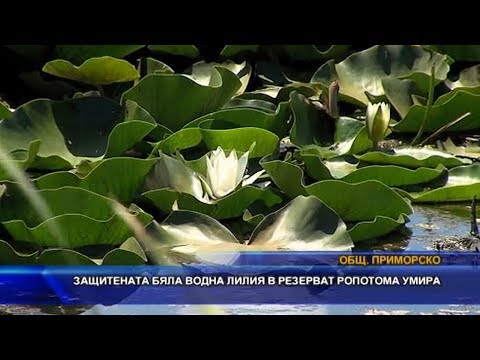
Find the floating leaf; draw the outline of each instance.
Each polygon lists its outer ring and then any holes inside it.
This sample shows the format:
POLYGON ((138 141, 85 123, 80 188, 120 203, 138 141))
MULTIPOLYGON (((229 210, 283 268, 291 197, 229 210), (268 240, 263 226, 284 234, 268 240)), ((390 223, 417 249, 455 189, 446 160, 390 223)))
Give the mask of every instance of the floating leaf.
POLYGON ((480 164, 473 164, 466 166, 460 166, 450 170, 448 174, 448 179, 445 185, 441 187, 433 189, 428 189, 424 191, 416 193, 410 193, 409 198, 414 202, 444 202, 467 201, 471 201, 475 195, 478 199, 480 196, 480 164))
POLYGON ((313 197, 306 197, 300 196, 275 213, 268 215, 255 229, 247 245, 241 244, 229 230, 217 221, 203 214, 186 211, 175 211, 161 224, 154 222, 150 228, 150 236, 144 245, 144 249, 150 261, 156 264, 169 264, 174 260, 201 262, 207 261, 224 264, 236 259, 235 253, 247 251, 275 250, 318 251, 349 251, 353 245, 342 220, 329 208, 313 197))
POLYGON ((412 214, 413 210, 408 202, 393 190, 382 183, 374 180, 365 181, 360 183, 352 184, 337 180, 324 180, 305 187, 308 193, 317 197, 334 210, 344 221, 353 222, 372 220, 377 216, 384 216, 396 219, 401 214, 412 214), (352 206, 352 204, 362 204, 362 206, 352 206), (342 197, 337 195, 342 193, 342 197), (374 197, 376 201, 371 201, 374 197))
POLYGON ((439 142, 439 148, 451 154, 456 156, 465 157, 473 159, 480 159, 480 146, 469 143, 465 146, 456 146, 449 137, 445 142, 439 142))
POLYGON ((133 100, 152 115, 158 123, 173 131, 177 131, 188 123, 201 116, 218 110, 229 101, 241 86, 240 80, 230 71, 221 67, 214 67, 212 71, 212 80, 209 86, 203 86, 194 81, 186 75, 180 74, 155 74, 149 75, 140 80, 136 85, 124 93, 122 97, 122 103, 128 100, 133 100))
POLYGON ((401 45, 378 45, 351 55, 336 65, 331 60, 318 69, 311 79, 311 83, 320 83, 326 88, 336 79, 340 84, 340 93, 344 99, 355 104, 364 105, 368 104, 369 99, 367 93, 374 97, 379 97, 385 94, 382 84, 383 79, 391 77, 415 80, 421 91, 427 92, 432 65, 436 67, 436 77, 437 83, 446 79, 450 61, 447 56, 423 49, 419 46, 401 45))
POLYGON ((425 147, 426 148, 402 148, 396 149, 394 154, 387 153, 379 151, 375 151, 364 154, 357 157, 359 160, 378 165, 395 165, 413 169, 424 167, 431 168, 435 168, 440 165, 442 165, 449 168, 469 163, 469 160, 465 160, 459 159, 442 151, 437 150, 425 147))
POLYGON ((369 165, 365 166, 361 163, 353 164, 342 159, 338 160, 330 160, 322 161, 320 156, 301 152, 300 155, 304 161, 307 174, 317 180, 325 180, 332 179, 341 180, 348 183, 356 183, 368 180, 376 180, 381 182, 388 186, 394 187, 398 187, 429 182, 437 178, 446 172, 446 169, 442 164, 433 169, 423 167, 414 170, 398 166, 390 165, 369 165))
POLYGON ((214 71, 215 67, 220 67, 228 69, 236 75, 241 82, 241 86, 238 90, 235 95, 239 95, 244 93, 248 85, 252 71, 251 66, 245 62, 238 64, 234 62, 230 61, 223 63, 208 63, 203 61, 193 64, 192 67, 190 77, 198 83, 204 86, 214 86, 218 81, 218 73, 214 71))
POLYGON ((32 141, 40 140, 40 146, 35 163, 31 166, 40 169, 68 169, 78 164, 83 160, 99 160, 103 157, 119 156, 144 137, 153 129, 156 125, 142 121, 128 121, 122 122, 122 109, 118 104, 105 98, 87 97, 74 99, 59 102, 42 99, 34 100, 17 108, 11 117, 0 122, 0 139, 3 150, 9 153, 15 151, 28 149, 32 141))
POLYGON ((454 81, 449 80, 445 80, 445 84, 452 90, 460 88, 465 90, 479 94, 480 90, 480 65, 477 65, 466 69, 460 72, 458 80, 454 81))
POLYGON ((37 251, 26 254, 19 252, 12 247, 12 245, 0 239, 0 265, 45 265, 49 266, 56 265, 73 265, 80 266, 103 265, 142 265, 147 261, 146 257, 142 249, 134 237, 127 239, 120 247, 108 252, 103 259, 93 259, 76 251, 68 249, 54 248, 47 249, 41 252, 41 254, 37 251))
POLYGON ((92 85, 106 85, 121 82, 134 81, 140 77, 135 67, 128 62, 123 60, 105 56, 106 57, 91 58, 87 60, 80 66, 76 66, 68 61, 60 59, 48 62, 42 69, 45 72, 55 76, 81 82, 92 85))
MULTIPOLYGON (((30 242, 43 246, 60 246, 66 248, 72 248, 89 245, 104 244, 119 244, 132 235, 132 231, 127 223, 115 211, 115 201, 81 188, 65 187, 53 190, 23 191, 14 183, 9 183, 5 195, 0 198, 0 220, 5 228, 15 240, 30 242), (36 208, 32 206, 29 199, 36 199, 42 202, 48 213, 39 213, 36 208)), ((152 217, 133 205, 129 216, 136 218, 141 224, 146 225, 151 221, 152 217)))
MULTIPOLYGON (((477 121, 480 116, 480 94, 476 94, 462 90, 458 90, 446 94, 439 98, 431 108, 429 119, 425 127, 425 133, 432 133, 469 112, 471 114, 457 123, 449 127, 444 132, 467 131, 480 128, 480 123, 477 121)), ((402 132, 416 133, 425 115, 426 107, 421 105, 413 105, 405 117, 395 125, 394 130, 402 132)))
POLYGON ((130 203, 142 185, 146 176, 155 164, 158 159, 147 159, 149 160, 130 158, 121 158, 113 158, 100 161, 93 170, 84 176, 65 171, 63 172, 54 172, 40 177, 35 180, 35 184, 40 190, 47 189, 56 189, 67 186, 83 188, 102 195, 114 198, 118 201, 125 203, 130 203), (117 173, 120 176, 112 176, 117 173))

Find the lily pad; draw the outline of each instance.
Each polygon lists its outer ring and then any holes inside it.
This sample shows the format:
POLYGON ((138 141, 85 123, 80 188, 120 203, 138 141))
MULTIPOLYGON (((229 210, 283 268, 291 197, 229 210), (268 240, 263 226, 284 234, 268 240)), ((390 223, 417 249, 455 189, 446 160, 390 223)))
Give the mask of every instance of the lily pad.
POLYGON ((323 158, 328 159, 348 154, 359 154, 363 153, 371 148, 373 144, 368 135, 367 129, 364 122, 354 119, 346 117, 340 117, 337 122, 334 135, 330 146, 309 145, 302 148, 305 153, 317 154, 323 158))
POLYGON ((480 196, 480 164, 473 164, 466 166, 460 166, 453 169, 449 170, 447 183, 443 186, 435 189, 430 189, 417 193, 411 193, 409 197, 413 202, 421 203, 449 202, 470 201, 475 195, 478 199, 480 196))
POLYGON ((421 93, 416 84, 414 80, 391 78, 383 78, 382 83, 383 89, 388 100, 397 111, 403 119, 408 113, 410 109, 415 103, 414 96, 420 95, 421 93))
POLYGON ((199 127, 202 122, 206 120, 223 120, 237 125, 240 127, 256 127, 267 130, 276 134, 277 136, 282 137, 288 132, 290 115, 289 102, 281 102, 276 108, 274 112, 270 111, 251 108, 237 108, 237 107, 220 110, 203 116, 187 124, 184 128, 192 128, 199 127))
POLYGON ((442 142, 438 142, 439 148, 455 156, 464 157, 472 159, 480 159, 480 146, 471 143, 467 143, 466 146, 456 146, 449 137, 446 141, 442 142))
MULTIPOLYGON (((432 133, 470 111, 471 115, 446 129, 445 133, 451 132, 472 130, 480 128, 479 122, 477 120, 480 116, 480 94, 476 94, 463 90, 458 90, 446 94, 439 98, 431 108, 429 120, 425 127, 425 133, 432 133)), ((394 130, 402 132, 414 133, 418 132, 419 127, 425 116, 426 106, 418 105, 413 105, 405 117, 395 125, 394 130)))
POLYGON ((353 244, 346 230, 346 226, 340 218, 328 207, 313 197, 298 197, 283 208, 265 218, 256 228, 247 244, 240 244, 234 235, 225 227, 217 221, 203 214, 186 211, 175 211, 161 224, 154 222, 150 227, 150 236, 143 246, 149 260, 155 264, 170 264, 178 261, 183 262, 211 262, 223 264, 236 260, 235 253, 247 251, 279 251, 283 250, 310 251, 347 251, 353 248, 353 244))
POLYGON ((70 249, 52 248, 44 250, 40 253, 36 251, 25 254, 17 251, 6 241, 0 240, 0 265, 74 265, 78 266, 101 265, 143 265, 147 260, 145 255, 142 249, 136 240, 132 237, 122 243, 120 247, 113 250, 108 253, 101 259, 93 259, 76 251, 70 249))
POLYGON ((80 66, 76 66, 66 60, 59 59, 48 62, 42 69, 45 72, 55 76, 81 82, 92 85, 106 85, 121 82, 134 81, 140 77, 135 67, 128 62, 123 60, 105 56, 106 57, 91 58, 87 60, 80 66))
POLYGON ((397 219, 400 214, 404 214, 409 215, 413 213, 412 207, 404 198, 381 182, 373 180, 365 181, 360 183, 352 184, 337 180, 325 180, 313 184, 306 187, 308 194, 316 196, 335 211, 345 222, 353 222, 373 220, 378 216, 384 216, 397 219), (362 206, 352 206, 352 204, 362 204, 362 206), (342 193, 342 197, 337 195, 342 193))
POLYGON ((193 64, 190 73, 190 77, 198 83, 204 86, 214 85, 218 82, 217 73, 213 71, 215 67, 220 67, 228 69, 238 77, 241 82, 241 86, 234 95, 239 95, 244 93, 248 85, 252 71, 251 66, 247 62, 237 63, 230 61, 222 63, 208 63, 203 61, 193 64))
POLYGON ((91 172, 84 176, 65 171, 66 172, 54 172, 37 178, 34 183, 40 190, 47 189, 56 189, 67 186, 83 188, 99 194, 113 198, 124 203, 130 203, 142 185, 146 176, 155 164, 158 159, 140 159, 119 157, 100 161, 91 172), (122 174, 118 177, 112 176, 112 174, 122 174))
POLYGON ((260 163, 272 180, 286 195, 292 199, 300 195, 307 195, 307 191, 305 190, 304 175, 303 170, 295 164, 271 158, 271 156, 267 156, 260 161, 260 163))
POLYGON ((283 198, 276 194, 271 188, 263 189, 253 186, 245 186, 230 194, 211 203, 202 202, 197 198, 187 193, 183 193, 169 189, 152 190, 141 194, 146 198, 150 200, 158 209, 167 214, 171 212, 174 205, 179 209, 199 212, 217 219, 229 219, 242 216, 245 210, 255 202, 260 201, 268 207, 272 207, 282 202, 283 198))
POLYGON ((105 98, 89 97, 84 97, 65 101, 53 101, 42 99, 34 100, 17 108, 11 117, 0 122, 0 140, 4 151, 8 153, 15 151, 28 149, 31 142, 40 140, 41 144, 35 162, 32 166, 38 169, 67 169, 78 164, 83 160, 98 160, 104 157, 110 157, 120 155, 144 137, 156 126, 144 121, 123 121, 122 108, 116 103, 105 98))
POLYGON ((218 120, 205 120, 200 125, 200 129, 203 142, 208 150, 213 150, 220 147, 226 150, 235 149, 242 152, 248 152, 253 142, 257 144, 250 153, 250 158, 257 158, 262 157, 275 151, 280 140, 278 136, 273 133, 263 129, 255 127, 239 127, 235 124, 230 122, 218 120))
POLYGON ((142 78, 146 76, 146 75, 167 73, 171 74, 176 73, 171 67, 164 63, 158 60, 153 58, 148 57, 146 58, 142 58, 139 63, 138 68, 138 72, 142 78))
POLYGON ((15 151, 9 154, 7 158, 0 158, 0 181, 10 180, 14 180, 14 174, 11 172, 26 170, 33 163, 38 152, 40 147, 40 141, 34 141, 29 144, 28 150, 23 150, 15 151))
POLYGON ((358 242, 380 237, 388 234, 409 221, 408 216, 400 215, 397 220, 389 217, 381 216, 377 216, 374 220, 368 221, 363 221, 355 224, 348 230, 349 234, 354 242, 358 242))
POLYGON ((152 115, 158 123, 173 131, 177 131, 190 122, 199 117, 218 110, 229 101, 242 85, 237 76, 227 69, 215 66, 212 70, 210 85, 204 86, 196 82, 186 75, 182 74, 155 74, 149 75, 140 80, 137 84, 122 95, 122 103, 128 100, 133 100, 152 115))
POLYGON ((376 180, 381 182, 390 187, 399 187, 430 182, 445 173, 448 170, 441 164, 434 169, 423 167, 414 170, 394 165, 369 165, 365 166, 361 163, 353 164, 342 159, 322 161, 320 156, 301 152, 300 155, 304 161, 307 174, 317 180, 327 180, 332 179, 341 180, 348 183, 356 183, 368 180, 376 180))
POLYGON ((122 58, 144 47, 146 45, 80 45, 57 45, 55 48, 55 55, 59 58, 67 60, 75 64, 80 64, 89 59, 95 57, 110 56, 116 58, 122 58))
POLYGON ((331 118, 323 111, 318 110, 305 96, 295 91, 290 94, 290 100, 294 121, 290 133, 290 139, 292 143, 298 146, 304 146, 314 144, 323 146, 331 144, 335 127, 334 119, 331 118))
POLYGON ((403 148, 395 149, 395 153, 391 154, 379 151, 374 151, 358 156, 356 156, 359 160, 378 165, 395 165, 413 169, 424 167, 429 168, 435 168, 440 165, 450 168, 470 163, 470 160, 456 158, 456 157, 441 151, 426 147, 424 148, 403 148))
POLYGON ((395 191, 378 181, 374 180, 370 180, 354 184, 350 184, 339 180, 324 180, 305 187, 308 193, 317 197, 328 206, 332 208, 343 220, 350 223, 354 223, 349 230, 350 235, 354 241, 360 241, 388 234, 396 228, 408 220, 407 215, 413 214, 413 209, 408 201, 395 191), (352 206, 352 204, 362 204, 362 206, 352 206), (342 197, 337 195, 342 193, 342 197))
POLYGON ((318 69, 311 79, 311 83, 320 83, 326 88, 335 80, 339 81, 341 95, 343 99, 358 105, 367 105, 370 100, 368 96, 379 97, 385 94, 382 84, 383 79, 391 77, 415 80, 418 86, 422 91, 427 92, 432 66, 436 67, 435 75, 437 83, 446 79, 449 68, 450 61, 448 57, 417 46, 403 45, 378 45, 351 55, 337 65, 331 60, 318 69))
POLYGON ((0 120, 10 117, 12 113, 12 111, 6 106, 1 102, 0 103, 0 120))
POLYGON ((477 65, 466 69, 460 72, 458 80, 454 81, 449 80, 445 80, 445 84, 452 90, 460 88, 464 89, 470 92, 474 92, 478 94, 480 91, 480 65, 477 65))
MULTIPOLYGON (((65 187, 53 190, 21 190, 15 183, 9 183, 5 194, 0 198, 0 220, 5 228, 15 240, 30 242, 43 246, 59 246, 65 248, 72 248, 89 245, 106 244, 119 244, 133 235, 132 230, 123 218, 115 212, 115 201, 84 189, 71 187, 65 187)), ((136 206, 132 206, 129 216, 144 226, 150 222, 152 217, 136 206)))

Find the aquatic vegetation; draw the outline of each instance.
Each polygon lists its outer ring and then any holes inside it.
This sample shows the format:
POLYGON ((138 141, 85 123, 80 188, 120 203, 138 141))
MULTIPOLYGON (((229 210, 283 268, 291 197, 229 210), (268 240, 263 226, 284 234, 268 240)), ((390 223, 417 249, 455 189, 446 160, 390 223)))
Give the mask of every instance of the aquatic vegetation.
POLYGON ((20 103, 7 93, 0 103, 0 264, 82 264, 86 265, 203 262, 225 263, 243 251, 304 251, 337 250, 348 251, 362 241, 379 239, 406 226, 413 212, 412 203, 468 202, 480 193, 479 143, 472 137, 480 127, 480 88, 479 65, 450 67, 456 61, 480 62, 480 46, 378 45, 367 49, 346 45, 227 45, 215 56, 203 57, 202 48, 194 45, 63 45, 39 47, 33 54, 25 45, 9 45, 8 49, 18 56, 34 56, 37 70, 19 75, 38 95, 20 103))

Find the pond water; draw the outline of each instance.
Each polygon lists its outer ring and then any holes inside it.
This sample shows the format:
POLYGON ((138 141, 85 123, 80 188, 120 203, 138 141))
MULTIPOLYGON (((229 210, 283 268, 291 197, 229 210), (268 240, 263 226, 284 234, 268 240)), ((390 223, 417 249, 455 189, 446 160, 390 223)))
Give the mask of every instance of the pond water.
MULTIPOLYGON (((310 314, 366 314, 370 315, 383 314, 391 314, 395 315, 410 314, 480 315, 480 306, 464 305, 287 305, 226 305, 216 306, 168 305, 118 305, 110 306, 96 306, 91 308, 55 307, 38 307, 0 306, 0 314, 64 314, 105 315, 173 314, 310 314)), ((414 215, 412 215, 406 228, 388 236, 380 242, 362 244, 356 251, 373 249, 377 250, 400 251, 409 250, 413 251, 432 250, 438 247, 447 250, 466 250, 465 246, 470 229, 470 211, 468 205, 444 205, 440 206, 416 206, 414 215)))

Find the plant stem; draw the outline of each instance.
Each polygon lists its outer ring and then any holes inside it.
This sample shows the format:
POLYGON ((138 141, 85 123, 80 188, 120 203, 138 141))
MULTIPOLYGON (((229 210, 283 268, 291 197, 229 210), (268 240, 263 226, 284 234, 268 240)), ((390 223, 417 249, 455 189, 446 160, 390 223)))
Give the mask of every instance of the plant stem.
POLYGON ((443 126, 435 132, 422 141, 419 145, 422 146, 432 139, 433 138, 437 136, 442 132, 454 125, 465 118, 471 115, 471 113, 469 112, 464 114, 458 118, 450 122, 443 126))
POLYGON ((102 97, 106 96, 105 95, 105 93, 103 87, 100 85, 96 85, 97 90, 99 91, 102 97))
POLYGON ((478 238, 480 238, 479 234, 480 234, 477 223, 476 216, 476 196, 474 196, 471 205, 471 214, 470 218, 471 222, 471 229, 470 234, 475 237, 478 238))
POLYGON ((417 134, 413 140, 411 144, 412 146, 416 144, 420 139, 423 133, 429 118, 430 112, 433 102, 434 93, 435 81, 435 65, 433 65, 431 71, 431 75, 430 79, 428 96, 427 105, 423 120, 417 134))
POLYGON ((328 112, 331 117, 336 120, 338 120, 339 114, 338 105, 338 101, 339 85, 338 81, 335 81, 330 84, 329 88, 328 99, 328 112))

